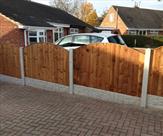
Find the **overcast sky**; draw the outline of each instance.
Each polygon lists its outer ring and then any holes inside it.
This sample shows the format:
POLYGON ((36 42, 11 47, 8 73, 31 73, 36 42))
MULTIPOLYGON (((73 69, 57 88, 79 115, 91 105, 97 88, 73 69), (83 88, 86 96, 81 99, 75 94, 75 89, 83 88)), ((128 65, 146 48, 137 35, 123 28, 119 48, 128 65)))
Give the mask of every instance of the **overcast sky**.
MULTIPOLYGON (((135 0, 91 0, 87 0, 87 1, 92 3, 94 6, 94 7, 98 13, 99 14, 100 14, 105 10, 109 8, 110 6, 114 5, 125 6, 132 7, 134 6, 135 0)), ((136 0, 136 1, 140 2, 138 1, 141 1, 140 7, 144 8, 157 9, 163 10, 163 5, 163 0, 162 1, 162 2, 158 2, 157 0, 136 0)), ((50 1, 51 0, 33 0, 31 1, 39 2, 40 3, 49 5, 50 1)))

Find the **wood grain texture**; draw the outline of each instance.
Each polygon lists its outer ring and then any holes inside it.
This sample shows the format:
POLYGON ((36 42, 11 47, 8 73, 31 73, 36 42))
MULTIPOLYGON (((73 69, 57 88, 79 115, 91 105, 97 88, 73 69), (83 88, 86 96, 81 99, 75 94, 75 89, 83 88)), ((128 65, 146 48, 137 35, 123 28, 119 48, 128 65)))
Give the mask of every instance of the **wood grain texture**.
POLYGON ((148 88, 149 92, 148 93, 152 95, 163 96, 163 47, 159 47, 161 48, 157 48, 153 50, 153 52, 151 60, 150 76, 149 79, 149 90, 148 88))
POLYGON ((6 45, 0 45, 0 74, 2 74, 15 77, 20 78, 20 67, 19 52, 19 47, 17 47, 10 45, 4 44, 6 45))
POLYGON ((75 84, 106 90, 130 95, 135 96, 139 96, 139 98, 141 94, 142 80, 143 73, 144 59, 144 54, 140 52, 133 49, 115 44, 93 44, 88 46, 84 46, 74 50, 74 80, 75 84))
POLYGON ((69 71, 68 62, 68 51, 61 47, 50 44, 44 43, 46 44, 40 44, 32 45, 28 47, 25 48, 25 76, 28 77, 46 81, 68 85, 69 79, 69 74, 68 76, 69 71))

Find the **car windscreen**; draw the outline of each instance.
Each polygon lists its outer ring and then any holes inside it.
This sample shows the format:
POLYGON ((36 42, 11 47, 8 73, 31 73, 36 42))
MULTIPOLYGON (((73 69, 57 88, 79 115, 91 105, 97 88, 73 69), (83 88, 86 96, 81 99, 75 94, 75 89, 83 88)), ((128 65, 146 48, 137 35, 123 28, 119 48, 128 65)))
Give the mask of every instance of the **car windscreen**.
POLYGON ((115 36, 111 36, 107 38, 110 44, 111 43, 115 43, 123 45, 125 45, 125 43, 121 37, 117 35, 113 35, 115 36))

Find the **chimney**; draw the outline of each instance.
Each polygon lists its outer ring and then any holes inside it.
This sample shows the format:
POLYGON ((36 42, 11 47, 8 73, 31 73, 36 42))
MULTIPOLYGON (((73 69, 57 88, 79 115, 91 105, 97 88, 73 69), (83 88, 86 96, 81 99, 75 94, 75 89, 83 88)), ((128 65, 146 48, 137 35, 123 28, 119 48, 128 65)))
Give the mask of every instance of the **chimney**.
POLYGON ((135 5, 134 6, 135 8, 139 8, 141 4, 141 1, 137 2, 135 0, 135 5))

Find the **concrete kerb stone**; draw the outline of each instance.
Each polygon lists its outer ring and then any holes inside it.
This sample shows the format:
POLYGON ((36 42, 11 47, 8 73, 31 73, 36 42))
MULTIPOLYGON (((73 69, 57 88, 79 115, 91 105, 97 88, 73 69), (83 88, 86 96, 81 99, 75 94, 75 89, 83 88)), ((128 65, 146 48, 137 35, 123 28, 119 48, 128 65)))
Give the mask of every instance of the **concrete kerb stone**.
POLYGON ((147 107, 156 108, 163 109, 163 97, 151 95, 148 95, 147 107))
POLYGON ((36 79, 28 78, 26 76, 25 81, 26 85, 29 86, 37 88, 46 90, 51 91, 68 92, 67 93, 69 92, 69 86, 67 86, 55 83, 45 81, 36 79))
POLYGON ((0 75, 0 81, 4 82, 11 83, 19 85, 24 85, 24 79, 13 77, 1 74, 0 75))
POLYGON ((102 100, 114 102, 124 104, 130 104, 140 106, 140 97, 131 96, 123 94, 113 92, 109 91, 107 91, 99 89, 82 86, 76 85, 74 87, 74 94, 82 95, 86 96, 91 97, 102 100))

